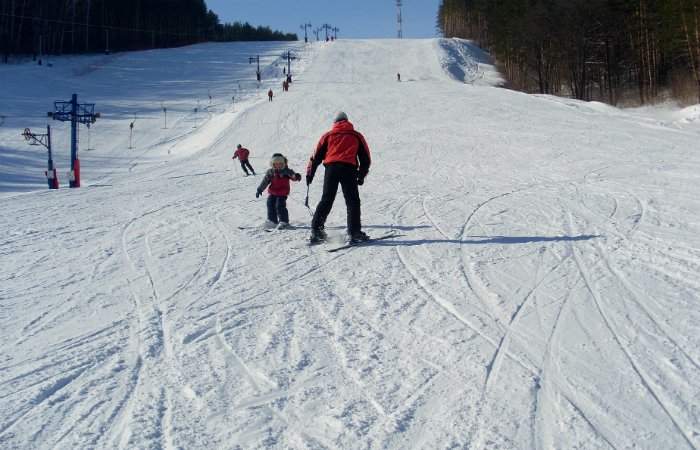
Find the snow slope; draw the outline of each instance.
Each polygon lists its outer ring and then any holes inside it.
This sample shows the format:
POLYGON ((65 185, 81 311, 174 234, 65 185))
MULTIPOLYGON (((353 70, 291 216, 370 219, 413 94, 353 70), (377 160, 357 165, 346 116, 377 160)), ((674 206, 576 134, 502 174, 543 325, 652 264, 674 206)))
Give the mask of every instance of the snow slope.
MULTIPOLYGON (((0 276, 0 448, 600 448, 691 449, 700 447, 700 202, 699 109, 625 109, 546 96, 532 96, 497 88, 500 81, 485 55, 466 41, 434 39, 275 43, 204 44, 185 48, 114 55, 54 59, 52 68, 27 64, 0 67, 1 81, 7 96, 0 134, 1 271, 0 276), (337 253, 324 251, 342 241, 346 211, 340 194, 327 223, 332 243, 307 248, 310 217, 304 183, 293 184, 288 206, 294 230, 268 233, 261 230, 266 205, 253 195, 261 177, 245 177, 231 156, 237 142, 251 149, 253 167, 262 174, 272 153, 284 152, 292 168, 303 173, 311 151, 338 109, 344 110, 372 148, 373 166, 361 191, 364 230, 376 237, 394 229, 404 236, 337 253), (80 101, 93 102, 103 118, 80 134, 82 188, 67 189, 69 126, 46 118, 55 100, 68 100, 77 91, 80 101), (45 148, 28 146, 20 134, 26 126, 41 134, 50 123, 61 190, 47 189, 45 148), (293 51, 291 91, 280 92, 287 49, 293 51), (263 81, 258 87, 248 58, 259 54, 263 81), (265 94, 272 86, 276 95, 270 104, 265 94)), ((312 210, 321 195, 322 169, 308 192, 312 210)))

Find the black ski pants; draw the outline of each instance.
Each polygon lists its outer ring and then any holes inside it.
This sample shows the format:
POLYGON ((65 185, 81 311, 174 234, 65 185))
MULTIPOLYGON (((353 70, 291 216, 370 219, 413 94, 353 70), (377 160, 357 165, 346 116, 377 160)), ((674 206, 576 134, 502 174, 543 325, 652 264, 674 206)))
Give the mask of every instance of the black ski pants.
POLYGON ((248 160, 240 160, 240 164, 242 168, 246 175, 248 175, 248 168, 255 176, 255 172, 254 170, 250 164, 248 160))
POLYGON ((359 193, 357 181, 357 170, 355 166, 347 163, 329 163, 325 167, 323 190, 323 194, 314 214, 311 226, 313 230, 320 230, 324 228, 326 219, 332 208, 337 192, 339 184, 341 186, 347 209, 347 232, 351 234, 361 231, 361 209, 359 193))
POLYGON ((268 220, 275 223, 284 222, 288 223, 289 219, 288 210, 286 204, 288 196, 282 196, 268 195, 266 204, 267 208, 267 216, 268 220))

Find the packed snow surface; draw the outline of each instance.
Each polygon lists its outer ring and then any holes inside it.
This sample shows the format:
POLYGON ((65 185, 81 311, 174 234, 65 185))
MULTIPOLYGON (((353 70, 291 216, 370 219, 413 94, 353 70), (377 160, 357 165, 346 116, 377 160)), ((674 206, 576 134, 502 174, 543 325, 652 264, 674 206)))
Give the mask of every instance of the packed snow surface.
POLYGON ((261 448, 521 449, 592 448, 694 449, 700 447, 700 114, 697 107, 626 109, 547 96, 528 95, 506 90, 486 55, 467 41, 434 39, 275 43, 202 44, 184 48, 100 56, 45 58, 41 66, 30 62, 0 66, 4 99, 0 114, 0 266, 0 447, 5 449, 92 448, 208 449, 261 448), (265 199, 254 195, 272 153, 283 152, 293 170, 304 173, 312 151, 337 110, 344 110, 370 146, 374 163, 361 191, 363 229, 373 237, 396 231, 400 236, 335 253, 325 251, 343 243, 346 209, 340 192, 327 222, 330 243, 308 247, 310 215, 321 195, 322 167, 307 192, 305 182, 293 183, 288 203, 293 230, 265 232, 265 199), (58 101, 69 101, 73 93, 101 114, 93 125, 79 125, 80 188, 68 189, 70 124, 46 117, 58 101), (25 127, 36 135, 46 134, 49 125, 60 190, 47 189, 47 149, 22 137, 25 127), (245 177, 232 155, 237 143, 250 149, 256 176, 245 177), (289 63, 293 78, 289 93, 280 88, 289 63), (254 77, 259 54, 262 84, 254 77))

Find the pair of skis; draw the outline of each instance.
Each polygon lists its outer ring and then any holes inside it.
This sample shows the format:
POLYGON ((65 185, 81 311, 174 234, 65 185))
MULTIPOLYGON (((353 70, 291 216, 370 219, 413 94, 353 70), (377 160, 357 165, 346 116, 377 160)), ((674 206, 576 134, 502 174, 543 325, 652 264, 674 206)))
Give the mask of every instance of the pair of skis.
POLYGON ((251 227, 236 227, 240 230, 261 230, 269 233, 281 231, 292 230, 296 229, 297 228, 291 225, 281 228, 273 228, 251 227))
MULTIPOLYGON (((327 250, 327 252, 332 253, 346 249, 352 248, 353 247, 362 246, 373 242, 391 238, 403 236, 402 234, 391 233, 386 235, 385 235, 374 238, 370 238, 364 241, 359 242, 355 243, 349 243, 338 247, 332 248, 327 250)), ((309 244, 314 246, 319 244, 309 244)))
MULTIPOLYGON (((326 250, 330 253, 332 253, 358 246, 360 246, 377 241, 397 237, 403 236, 402 234, 398 234, 394 231, 390 232, 392 233, 378 237, 355 243, 350 243, 337 247, 326 250)), ((307 182, 307 191, 305 200, 304 204, 309 210, 309 211, 313 217, 313 213, 309 205, 309 190, 310 186, 307 182)), ((317 242, 319 243, 309 244, 309 246, 314 246, 319 245, 323 242, 317 242)))
MULTIPOLYGON (((395 232, 391 232, 391 233, 381 236, 373 238, 371 237, 367 240, 355 243, 350 243, 339 246, 333 248, 327 249, 327 252, 332 253, 347 249, 354 247, 361 246, 377 241, 398 237, 405 236, 402 234, 398 234, 395 232)), ((268 232, 272 232, 289 230, 293 230, 297 227, 291 225, 280 230, 272 229, 262 228, 263 231, 268 232)), ((326 241, 322 241, 317 243, 312 244, 308 244, 308 246, 315 246, 320 245, 326 241)), ((261 228, 237 227, 242 230, 255 229, 259 229, 261 228)))

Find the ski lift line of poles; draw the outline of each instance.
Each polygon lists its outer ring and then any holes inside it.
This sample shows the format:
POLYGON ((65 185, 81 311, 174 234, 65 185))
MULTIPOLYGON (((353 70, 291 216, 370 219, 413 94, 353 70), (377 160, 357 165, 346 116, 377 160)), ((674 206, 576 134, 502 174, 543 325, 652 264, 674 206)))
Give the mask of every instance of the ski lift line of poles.
MULTIPOLYGON (((280 57, 272 55, 265 55, 273 59, 261 70, 260 67, 260 62, 262 58, 260 55, 251 56, 248 59, 249 64, 256 63, 256 80, 259 84, 262 80, 262 73, 271 67, 277 65, 280 60, 284 63, 289 63, 289 58, 291 57, 296 60, 297 56, 292 54, 290 49, 282 53, 284 54, 280 57)), ((249 81, 251 80, 245 79, 242 81, 249 81)))
MULTIPOLYGON (((172 103, 162 99, 159 104, 159 109, 163 112, 164 128, 167 128, 167 111, 188 114, 195 113, 195 121, 197 121, 197 113, 203 111, 207 111, 211 108, 219 107, 225 109, 229 109, 238 97, 238 100, 254 97, 257 94, 249 93, 243 93, 237 91, 225 100, 215 101, 211 94, 208 97, 208 104, 202 107, 200 99, 197 102, 197 106, 193 107, 193 102, 181 101, 172 103)), ((101 120, 123 120, 127 118, 135 118, 130 123, 130 129, 133 129, 137 117, 139 121, 161 120, 161 116, 155 114, 152 109, 147 112, 131 110, 100 115, 101 120)), ((2 114, 0 117, 0 126, 6 126, 8 122, 16 120, 29 119, 47 119, 47 115, 9 114, 2 114)))
MULTIPOLYGON (((245 98, 246 94, 241 92, 246 84, 250 87, 256 87, 257 83, 252 82, 247 78, 233 79, 232 82, 239 87, 233 95, 225 94, 223 89, 213 91, 213 96, 211 90, 207 90, 207 101, 211 107, 230 105, 230 101, 220 102, 215 102, 215 97, 223 97, 227 99, 231 97, 245 98)), ((165 113, 169 110, 179 112, 187 112, 191 111, 192 101, 170 101, 163 99, 159 100, 153 100, 153 102, 159 104, 159 109, 165 113), (178 106, 183 107, 185 108, 178 108, 178 106)), ((17 114, 0 114, 0 126, 4 126, 6 121, 17 119, 46 119, 47 115, 17 114)), ((102 114, 101 119, 117 119, 126 116, 133 116, 133 110, 127 110, 124 112, 118 112, 111 114, 102 114)), ((149 114, 144 114, 139 118, 148 119, 149 114)), ((250 98, 258 93, 254 94, 250 93, 250 98)))
MULTIPOLYGON (((4 114, 0 116, 0 126, 4 125, 5 121, 8 121, 12 119, 46 119, 48 115, 28 115, 20 114, 16 115, 12 114, 4 114)), ((101 114, 101 119, 117 119, 125 117, 130 117, 134 115, 133 109, 132 111, 116 112, 112 114, 101 114)), ((190 108, 172 108, 171 103, 168 103, 168 109, 180 112, 186 112, 190 111, 190 108)), ((222 106, 227 103, 222 102, 217 102, 207 106, 222 106)), ((192 102, 178 102, 174 105, 192 105, 192 102)), ((150 115, 146 114, 139 117, 145 119, 150 115)), ((166 107, 162 106, 158 108, 153 109, 163 109, 166 107)))
MULTIPOLYGON (((0 126, 3 126, 5 121, 8 119, 43 119, 47 117, 43 115, 11 114, 0 114, 0 126)), ((256 83, 247 78, 233 79, 232 82, 238 85, 238 89, 242 91, 242 85, 247 84, 251 87, 255 87, 256 83)), ((191 105, 192 101, 167 101, 167 108, 168 109, 172 109, 174 105, 191 105)), ((211 106, 219 106, 221 103, 213 103, 214 96, 212 96, 211 90, 208 90, 207 98, 211 106)), ((167 109, 164 104, 167 100, 161 99, 163 100, 154 100, 154 102, 158 101, 160 104, 160 109, 167 109)), ((275 57, 274 59, 266 68, 274 64, 279 57, 275 57)), ((106 115, 102 115, 102 118, 113 117, 115 116, 111 114, 106 115)), ((218 90, 219 96, 223 96, 223 89, 218 90)), ((287 58, 287 51, 282 58, 287 58)), ((133 113, 130 112, 125 114, 131 115, 133 113)), ((236 95, 241 95, 239 91, 236 95)), ((229 98, 227 94, 225 98, 229 98)), ((218 94, 215 89, 215 94, 218 94)), ((186 111, 185 109, 180 111, 186 111)))
POLYGON ((45 115, 21 115, 3 114, 5 115, 0 115, 0 126, 2 126, 6 120, 11 119, 45 119, 48 117, 45 115))
MULTIPOLYGON (((138 114, 140 120, 154 120, 158 119, 154 111, 159 110, 165 114, 168 112, 175 112, 184 113, 193 112, 194 110, 201 111, 214 107, 220 107, 224 108, 231 104, 229 98, 235 97, 239 98, 254 97, 252 93, 249 95, 237 91, 232 95, 216 102, 212 96, 210 104, 209 99, 205 100, 197 100, 197 107, 191 102, 178 102, 173 104, 164 100, 160 102, 159 107, 147 110, 134 111, 125 109, 121 112, 115 112, 111 114, 102 114, 101 119, 120 119, 129 118, 136 114, 138 114), (202 102, 208 103, 203 106, 202 102), (139 112, 141 111, 150 111, 148 112, 139 112)), ((43 116, 15 116, 22 117, 43 118, 43 116)))
MULTIPOLYGON (((259 98, 259 82, 255 94, 249 92, 242 94, 243 89, 241 85, 242 83, 250 85, 251 81, 247 79, 232 80, 239 86, 230 97, 232 101, 228 102, 228 96, 224 102, 214 102, 211 90, 207 90, 207 97, 208 101, 204 109, 208 114, 211 107, 227 107, 232 106, 235 113, 235 100, 237 95, 247 98, 257 95, 259 98)), ((167 129, 167 108, 182 113, 194 113, 194 128, 197 128, 197 113, 202 110, 201 101, 197 99, 197 106, 191 110, 192 101, 167 102, 167 107, 165 99, 161 99, 159 103, 160 109, 163 113, 164 129, 167 129)), ((139 112, 127 111, 104 115, 98 114, 97 116, 104 120, 118 120, 133 116, 133 120, 129 125, 129 149, 133 148, 132 144, 133 130, 137 120, 143 121, 152 120, 159 120, 154 114, 145 113, 139 116, 139 112)), ((6 119, 43 119, 47 116, 23 115, 20 114, 16 115, 0 114, 0 126, 5 125, 6 119)), ((291 62, 292 56, 291 51, 286 51, 282 58, 283 60, 286 56, 286 61, 291 73, 291 62)), ((83 124, 88 126, 88 150, 90 150, 90 128, 88 123, 82 121, 75 126, 83 124)), ((276 58, 267 66, 269 67, 277 64, 278 59, 276 58)), ((223 90, 219 89, 220 96, 223 94, 223 90)), ((256 62, 259 62, 259 57, 256 57, 256 62)), ((75 185, 79 187, 79 180, 75 185)))

